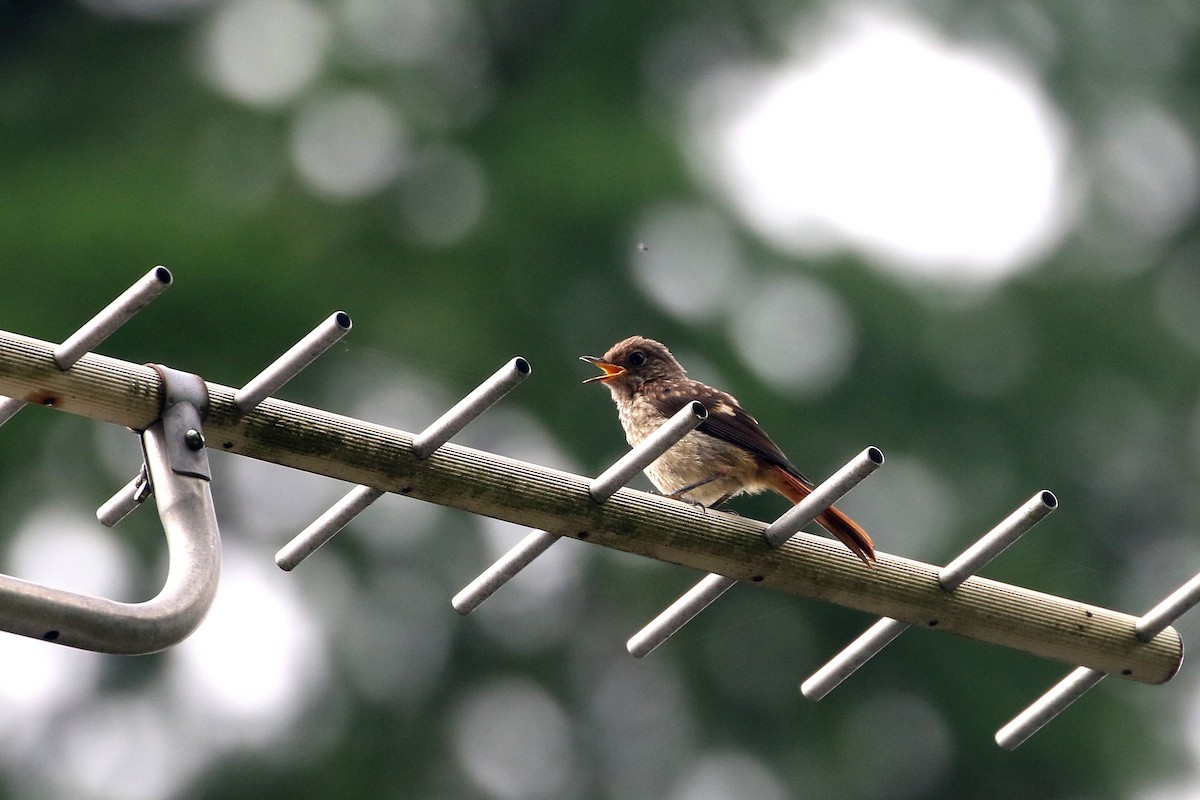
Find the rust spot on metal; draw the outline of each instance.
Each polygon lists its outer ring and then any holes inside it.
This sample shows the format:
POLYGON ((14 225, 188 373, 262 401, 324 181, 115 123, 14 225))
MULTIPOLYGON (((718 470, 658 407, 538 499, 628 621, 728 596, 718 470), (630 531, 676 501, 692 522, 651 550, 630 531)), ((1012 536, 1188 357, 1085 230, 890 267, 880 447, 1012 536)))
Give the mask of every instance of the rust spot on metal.
POLYGON ((35 392, 30 394, 23 398, 25 402, 48 407, 55 407, 60 404, 61 398, 51 393, 42 391, 44 392, 35 392))

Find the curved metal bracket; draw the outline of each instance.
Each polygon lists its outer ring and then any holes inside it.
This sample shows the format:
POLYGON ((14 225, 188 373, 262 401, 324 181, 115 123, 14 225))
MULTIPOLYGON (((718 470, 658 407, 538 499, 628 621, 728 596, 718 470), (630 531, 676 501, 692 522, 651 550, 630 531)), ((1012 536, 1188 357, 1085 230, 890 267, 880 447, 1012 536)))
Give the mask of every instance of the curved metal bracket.
POLYGON ((160 651, 181 641, 193 632, 206 615, 217 590, 220 568, 220 540, 209 484, 209 471, 200 422, 208 406, 207 386, 199 377, 153 364, 163 381, 163 406, 161 418, 140 434, 149 476, 169 550, 169 567, 165 585, 156 597, 141 603, 127 603, 56 589, 0 574, 0 630, 83 649, 113 654, 145 654, 160 651))

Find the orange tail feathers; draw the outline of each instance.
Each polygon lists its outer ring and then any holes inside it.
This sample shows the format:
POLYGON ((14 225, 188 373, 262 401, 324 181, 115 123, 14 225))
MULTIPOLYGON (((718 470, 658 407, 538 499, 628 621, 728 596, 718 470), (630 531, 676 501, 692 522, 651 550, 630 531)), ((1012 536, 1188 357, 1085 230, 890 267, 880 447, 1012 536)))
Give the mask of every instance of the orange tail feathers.
MULTIPOLYGON (((816 518, 817 522, 855 553, 868 567, 873 566, 876 559, 873 541, 867 533, 855 522, 835 507, 830 507, 826 512, 816 518)), ((789 499, 794 505, 811 493, 811 488, 801 479, 779 466, 773 465, 770 468, 769 482, 773 489, 789 499)))

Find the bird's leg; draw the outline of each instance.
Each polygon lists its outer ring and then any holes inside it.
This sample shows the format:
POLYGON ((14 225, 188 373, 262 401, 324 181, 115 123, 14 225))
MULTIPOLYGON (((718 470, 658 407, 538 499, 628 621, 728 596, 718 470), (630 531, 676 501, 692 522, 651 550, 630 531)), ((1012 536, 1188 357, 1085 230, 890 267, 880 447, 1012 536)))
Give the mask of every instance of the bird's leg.
MULTIPOLYGON (((674 491, 667 496, 672 499, 688 502, 704 507, 704 504, 690 498, 684 497, 684 495, 691 491, 727 476, 728 471, 717 471, 711 475, 700 480, 694 482, 674 491)), ((711 507, 727 500, 733 494, 726 494, 707 507, 711 507)))
MULTIPOLYGON (((708 505, 708 508, 716 508, 730 499, 734 496, 735 492, 730 492, 723 495, 713 502, 708 505)), ((736 512, 726 512, 728 513, 732 513, 736 515, 736 512)))
POLYGON ((687 500, 691 502, 698 502, 684 497, 686 493, 709 483, 717 479, 719 475, 713 475, 687 485, 667 495, 669 498, 677 500, 687 500))

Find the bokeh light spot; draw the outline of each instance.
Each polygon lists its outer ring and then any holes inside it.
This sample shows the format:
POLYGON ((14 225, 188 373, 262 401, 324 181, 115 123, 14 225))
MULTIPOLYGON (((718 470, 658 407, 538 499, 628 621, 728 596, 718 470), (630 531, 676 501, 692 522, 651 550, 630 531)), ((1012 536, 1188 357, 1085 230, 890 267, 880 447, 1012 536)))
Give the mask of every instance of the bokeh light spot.
MULTIPOLYGON (((523 571, 487 602, 488 613, 479 615, 476 621, 492 638, 498 647, 514 653, 532 653, 568 641, 576 634, 582 602, 579 592, 583 570, 589 552, 586 547, 571 539, 563 539, 537 558, 536 564, 523 571)), ((528 529, 495 519, 483 518, 482 524, 487 554, 484 560, 490 563, 501 557, 529 533, 528 529)))
POLYGON ((741 259, 733 229, 727 221, 712 209, 679 203, 662 203, 646 210, 636 226, 632 240, 641 244, 630 248, 630 262, 635 283, 644 295, 668 313, 683 320, 700 321, 710 319, 725 308, 729 293, 735 287, 741 268, 741 259))
POLYGON ((303 607, 296 589, 280 580, 267 580, 259 560, 237 548, 224 547, 220 589, 206 620, 192 636, 170 651, 174 689, 185 703, 203 705, 190 708, 198 717, 208 719, 207 730, 227 746, 262 744, 281 734, 296 719, 326 679, 328 671, 323 640, 314 623, 312 614, 303 607))
POLYGON ((705 753, 682 777, 669 796, 670 800, 742 800, 749 797, 758 800, 787 800, 791 795, 780 779, 761 761, 743 753, 705 753))
POLYGON ((25 521, 8 547, 7 560, 9 572, 21 578, 61 589, 118 600, 142 601, 149 598, 130 598, 130 566, 128 553, 113 535, 93 519, 87 519, 53 506, 46 506, 39 509, 25 521))
POLYGON ((0 637, 0 663, 5 664, 5 680, 0 683, 0 740, 5 744, 0 750, 6 759, 20 760, 24 751, 20 746, 36 733, 40 725, 31 724, 31 720, 50 721, 55 710, 80 702, 95 690, 104 657, 98 654, 71 649, 4 632, 0 637))
POLYGON ((759 281, 749 287, 741 305, 741 310, 730 322, 733 343, 742 360, 761 378, 781 390, 803 395, 816 395, 834 386, 849 370, 856 351, 856 328, 853 318, 837 294, 814 280, 799 276, 778 276, 759 281))
POLYGON ((637 663, 621 652, 596 660, 579 660, 589 671, 579 679, 590 688, 589 719, 593 740, 600 753, 599 761, 602 779, 611 797, 631 800, 664 796, 680 763, 686 761, 696 746, 697 724, 685 686, 684 677, 669 659, 649 659, 637 663), (646 740, 654 741, 654 747, 644 747, 646 740))
POLYGON ((241 102, 257 107, 275 107, 288 102, 309 85, 319 72, 325 56, 330 36, 328 20, 320 9, 306 0, 236 0, 220 5, 205 34, 202 55, 204 72, 217 90, 241 102))
POLYGON ((967 542, 952 542, 950 538, 962 516, 962 506, 956 486, 944 475, 924 460, 907 454, 888 451, 887 468, 872 479, 871 492, 848 496, 843 504, 846 510, 869 531, 886 531, 887 549, 911 557, 931 559, 954 550, 953 545, 965 546, 967 542))
POLYGON ((176 796, 206 764, 209 754, 184 737, 167 712, 161 696, 154 693, 112 695, 83 708, 69 720, 61 737, 53 746, 59 750, 59 768, 47 776, 63 796, 104 800, 153 800, 176 796))
POLYGON ((463 698, 453 720, 453 743, 456 756, 470 780, 489 796, 505 800, 535 800, 560 797, 573 775, 575 766, 568 718, 558 702, 536 683, 522 678, 497 679, 469 693, 463 698))
POLYGON ((725 69, 695 89, 691 129, 698 170, 710 175, 750 226, 780 249, 802 255, 844 245, 863 252, 878 265, 900 275, 968 283, 993 282, 1029 265, 1060 237, 1065 209, 1064 168, 1066 137, 1057 114, 1033 80, 1010 62, 948 42, 918 22, 875 12, 843 13, 829 23, 818 46, 775 68, 759 72, 725 69))
POLYGON ((445 247, 459 242, 478 225, 486 206, 487 186, 483 168, 473 154, 461 149, 443 145, 431 148, 415 156, 401 183, 401 205, 406 229, 421 243, 436 247, 445 247))
POLYGON ((1190 219, 1197 202, 1198 172, 1196 153, 1188 131, 1171 115, 1159 106, 1141 101, 1118 102, 1102 123, 1095 155, 1099 195, 1103 202, 1132 234, 1141 238, 1156 238, 1171 233, 1181 224, 1190 219))
POLYGON ((451 44, 455 30, 461 24, 466 11, 462 0, 345 0, 342 9, 346 28, 357 45, 377 59, 401 63, 419 63, 428 61, 451 44))
POLYGON ((331 198, 346 199, 369 195, 391 182, 399 172, 406 149, 405 135, 392 110, 375 95, 365 91, 353 91, 318 98, 302 109, 295 120, 292 135, 292 158, 299 172, 314 191, 331 198))
POLYGON ((453 616, 445 613, 444 587, 427 577, 410 571, 393 568, 379 571, 354 601, 354 607, 339 627, 337 650, 357 688, 372 700, 381 703, 395 702, 410 707, 422 701, 436 687, 445 667, 453 632, 453 616))

